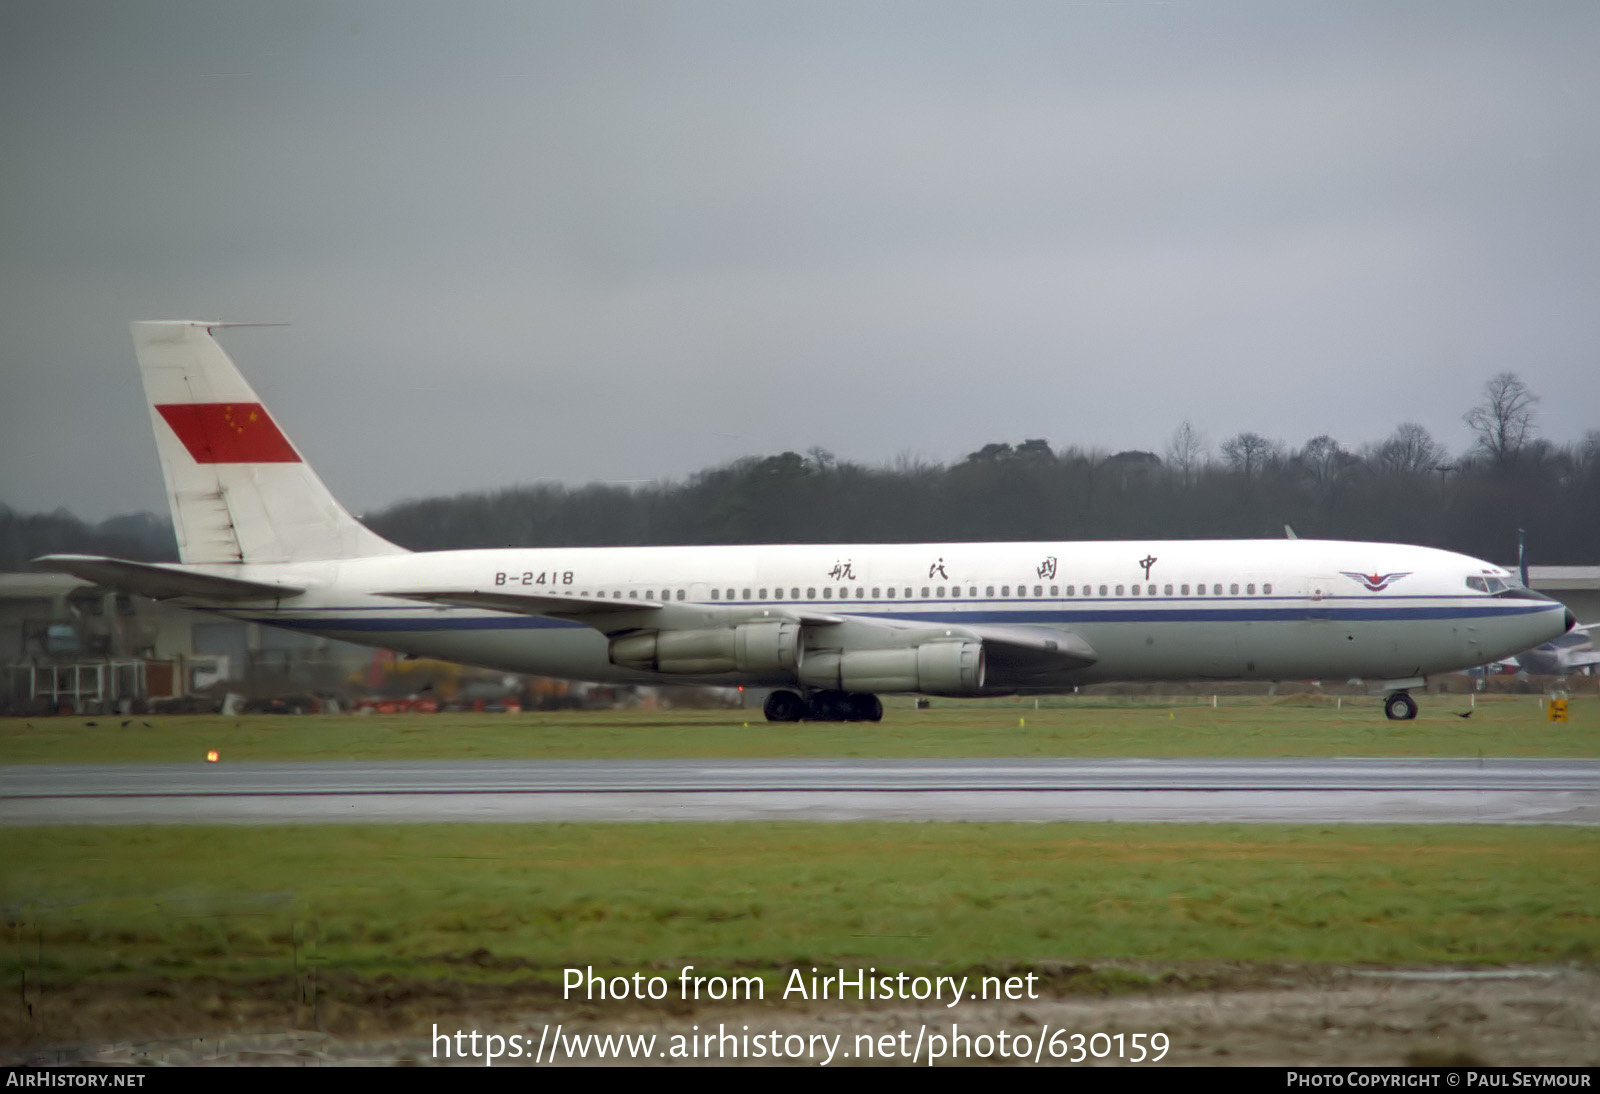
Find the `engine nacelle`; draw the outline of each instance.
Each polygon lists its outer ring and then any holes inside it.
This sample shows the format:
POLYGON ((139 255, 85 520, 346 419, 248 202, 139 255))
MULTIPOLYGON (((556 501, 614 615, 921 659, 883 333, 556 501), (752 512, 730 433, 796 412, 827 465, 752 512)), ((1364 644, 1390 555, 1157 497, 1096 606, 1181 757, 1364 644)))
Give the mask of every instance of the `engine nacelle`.
POLYGON ((798 623, 771 621, 748 623, 730 627, 688 630, 639 631, 610 640, 609 657, 614 664, 635 670, 688 675, 706 675, 726 673, 794 673, 802 662, 801 627, 798 623))
POLYGON ((955 696, 977 695, 983 689, 986 666, 983 644, 979 641, 939 641, 926 643, 913 648, 815 652, 806 660, 799 673, 800 682, 819 688, 852 692, 915 692, 955 696))

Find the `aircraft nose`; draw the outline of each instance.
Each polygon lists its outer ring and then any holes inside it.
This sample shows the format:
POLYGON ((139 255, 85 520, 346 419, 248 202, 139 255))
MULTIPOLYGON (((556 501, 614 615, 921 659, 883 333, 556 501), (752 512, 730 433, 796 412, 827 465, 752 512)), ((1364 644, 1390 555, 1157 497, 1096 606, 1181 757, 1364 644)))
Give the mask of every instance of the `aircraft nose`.
POLYGON ((1564 616, 1565 622, 1565 631, 1569 632, 1577 625, 1577 621, 1573 612, 1569 609, 1567 609, 1564 616))

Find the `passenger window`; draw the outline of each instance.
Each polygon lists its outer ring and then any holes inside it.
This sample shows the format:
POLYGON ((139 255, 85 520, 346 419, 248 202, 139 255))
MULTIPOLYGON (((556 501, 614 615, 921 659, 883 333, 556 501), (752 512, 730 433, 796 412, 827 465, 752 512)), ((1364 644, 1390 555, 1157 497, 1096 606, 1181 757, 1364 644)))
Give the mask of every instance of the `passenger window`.
POLYGON ((1206 595, 1207 588, 1204 584, 1196 586, 1196 594, 1200 596, 1206 595))
POLYGON ((1033 594, 1035 597, 1039 597, 1043 595, 1043 591, 1041 586, 1036 585, 1033 590, 1033 594))
POLYGON ((887 598, 891 599, 895 598, 896 594, 895 588, 891 587, 887 589, 887 598))
POLYGON ((1148 595, 1152 596, 1156 595, 1157 590, 1155 585, 1153 584, 1148 586, 1147 593, 1148 595))
POLYGON ((1180 585, 1180 595, 1184 596, 1188 596, 1190 592, 1190 587, 1187 583, 1180 585))
POLYGON ((971 597, 977 597, 977 591, 976 587, 969 587, 968 594, 971 597))
MULTIPOLYGON (((747 588, 743 590, 743 599, 747 600, 751 599, 751 590, 747 588)), ((764 589, 762 592, 762 598, 766 597, 764 589)))
POLYGON ((904 589, 904 598, 912 598, 912 589, 908 587, 904 589))
POLYGON ((1239 585, 1236 583, 1232 583, 1229 588, 1230 594, 1236 596, 1239 594, 1239 585))
POLYGON ((1263 585, 1263 595, 1271 595, 1272 591, 1272 586, 1269 582, 1263 585))
POLYGON ((1075 596, 1075 586, 1070 585, 1066 587, 1066 596, 1071 597, 1075 596))
POLYGON ((922 599, 928 599, 929 597, 930 591, 929 587, 922 587, 921 591, 921 595, 922 599))
POLYGON ((1103 597, 1108 595, 1107 586, 1103 584, 1099 586, 1099 595, 1103 597))
POLYGON ((711 589, 711 599, 715 601, 719 599, 719 590, 715 589, 711 589))
POLYGON ((1171 597, 1173 594, 1173 586, 1170 584, 1166 584, 1163 589, 1163 595, 1171 597))
POLYGON ((950 591, 953 598, 960 598, 962 594, 960 586, 952 586, 950 591))
POLYGON ((1246 585, 1246 591, 1248 595, 1255 595, 1255 585, 1252 583, 1246 585))
POLYGON ((1050 586, 1050 596, 1055 597, 1059 596, 1059 587, 1054 585, 1050 586))
POLYGON ((1133 585, 1131 588, 1131 592, 1133 596, 1137 596, 1141 595, 1142 587, 1138 585, 1133 585))
MULTIPOLYGON (((816 589, 808 586, 806 595, 806 599, 811 600, 816 600, 816 589)), ((796 599, 798 599, 798 589, 792 590, 796 599)))
POLYGON ((1222 584, 1214 584, 1212 588, 1213 595, 1222 595, 1222 584))
POLYGON ((1010 594, 1010 589, 1009 585, 1001 586, 1001 596, 1006 596, 1007 598, 1010 594))
POLYGON ((833 591, 831 587, 825 587, 823 590, 823 599, 831 599, 833 591))
POLYGON ((856 592, 856 599, 863 599, 865 596, 865 587, 857 587, 856 592))
POLYGON ((985 595, 988 597, 993 597, 995 594, 995 586, 987 586, 985 595))
POLYGON ((1118 584, 1115 590, 1115 594, 1119 597, 1124 596, 1124 585, 1118 584))
POLYGON ((784 594, 782 588, 775 588, 774 591, 774 599, 783 599, 784 594))
POLYGON ((630 599, 638 599, 638 590, 629 590, 629 595, 628 593, 630 599))
POLYGON ((874 587, 872 591, 872 599, 879 599, 881 595, 881 591, 879 587, 874 587))

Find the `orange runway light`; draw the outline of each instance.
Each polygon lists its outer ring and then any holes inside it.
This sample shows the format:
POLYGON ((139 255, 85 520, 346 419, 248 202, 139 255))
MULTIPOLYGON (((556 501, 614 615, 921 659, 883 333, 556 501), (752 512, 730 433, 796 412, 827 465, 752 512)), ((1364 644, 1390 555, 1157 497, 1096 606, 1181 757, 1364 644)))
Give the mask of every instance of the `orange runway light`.
POLYGON ((206 761, 212 763, 218 762, 219 758, 219 752, 213 748, 206 753, 206 761))

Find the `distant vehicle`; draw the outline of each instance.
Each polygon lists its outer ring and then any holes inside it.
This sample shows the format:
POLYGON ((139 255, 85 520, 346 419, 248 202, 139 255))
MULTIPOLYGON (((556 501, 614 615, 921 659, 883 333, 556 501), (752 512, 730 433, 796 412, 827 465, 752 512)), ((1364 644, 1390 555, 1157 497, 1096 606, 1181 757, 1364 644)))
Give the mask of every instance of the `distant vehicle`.
POLYGON ((1105 680, 1363 678, 1384 694, 1389 719, 1416 717, 1410 690, 1430 675, 1482 664, 1563 636, 1575 621, 1563 605, 1518 583, 1505 569, 1460 554, 1408 545, 1308 540, 882 544, 457 550, 413 554, 373 534, 339 505, 275 422, 212 335, 216 322, 168 321, 132 324, 180 550, 181 564, 154 564, 91 556, 51 555, 37 563, 101 584, 236 618, 432 657, 523 673, 611 683, 772 687, 764 712, 770 720, 879 720, 882 692, 964 697, 1055 692, 1105 680))
POLYGON ((1573 628, 1566 634, 1514 656, 1513 660, 1519 671, 1531 675, 1567 676, 1574 672, 1589 670, 1600 663, 1600 651, 1595 650, 1589 633, 1596 624, 1585 624, 1573 628))

